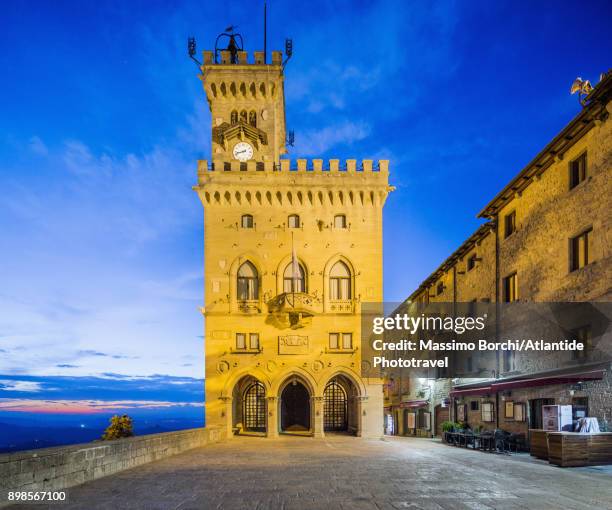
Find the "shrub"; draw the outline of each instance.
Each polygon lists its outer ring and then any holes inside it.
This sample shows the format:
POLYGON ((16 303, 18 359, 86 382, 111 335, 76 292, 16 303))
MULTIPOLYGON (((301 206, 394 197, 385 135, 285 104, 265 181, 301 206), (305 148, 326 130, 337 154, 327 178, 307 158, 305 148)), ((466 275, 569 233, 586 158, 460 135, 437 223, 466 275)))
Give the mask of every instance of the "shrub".
POLYGON ((118 416, 120 415, 115 415, 110 419, 110 423, 102 436, 102 440, 112 440, 134 436, 132 419, 126 415, 118 416))
POLYGON ((450 421, 445 421, 441 424, 442 428, 442 432, 451 432, 455 429, 458 428, 458 424, 456 422, 450 421))

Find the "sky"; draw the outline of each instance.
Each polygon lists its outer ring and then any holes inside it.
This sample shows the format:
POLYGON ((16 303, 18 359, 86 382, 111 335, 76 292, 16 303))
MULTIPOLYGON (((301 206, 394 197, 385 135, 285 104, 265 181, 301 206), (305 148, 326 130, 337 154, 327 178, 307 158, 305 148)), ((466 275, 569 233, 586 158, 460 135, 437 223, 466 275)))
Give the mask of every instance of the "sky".
MULTIPOLYGON (((248 51, 263 49, 261 1, 6 1, 0 19, 0 212, 0 410, 32 398, 52 407, 58 398, 95 409, 88 401, 152 401, 182 405, 201 401, 202 393, 183 391, 203 380, 202 298, 203 280, 203 211, 194 191, 197 159, 210 159, 210 117, 196 66, 186 55, 186 37, 196 36, 199 51, 213 48, 216 36, 229 24, 237 25, 248 51), (88 395, 76 390, 87 380, 88 395), (110 387, 126 388, 116 396, 110 387)), ((286 36, 293 39, 294 55, 286 68, 285 85, 288 128, 296 132, 290 158, 390 159, 391 182, 397 189, 389 196, 384 213, 385 300, 401 301, 480 225, 477 213, 580 109, 577 97, 568 92, 577 75, 597 83, 600 74, 612 66, 611 2, 413 1, 372 1, 286 2, 268 0, 268 49, 283 49, 286 36)))

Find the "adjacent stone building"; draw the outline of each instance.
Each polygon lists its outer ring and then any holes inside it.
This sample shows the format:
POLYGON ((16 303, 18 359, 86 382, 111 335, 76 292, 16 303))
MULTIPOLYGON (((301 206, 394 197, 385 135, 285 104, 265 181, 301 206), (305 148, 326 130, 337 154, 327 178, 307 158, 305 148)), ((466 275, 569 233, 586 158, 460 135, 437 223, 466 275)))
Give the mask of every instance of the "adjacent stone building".
MULTIPOLYGON (((486 221, 409 296, 404 306, 416 307, 442 301, 456 307, 481 303, 542 302, 612 302, 612 120, 612 72, 608 72, 586 98, 582 110, 522 171, 492 199, 478 215, 486 221)), ((588 345, 584 354, 563 353, 542 363, 509 352, 499 353, 494 372, 449 379, 433 374, 428 378, 413 378, 407 370, 389 372, 385 389, 385 405, 387 433, 427 435, 440 434, 440 424, 446 420, 465 421, 470 425, 525 433, 541 426, 541 406, 548 404, 573 404, 575 417, 583 415, 595 416, 603 423, 612 422, 612 378, 609 347, 603 344, 588 324, 573 332, 588 345)))
POLYGON ((359 340, 361 336, 360 307, 364 301, 382 301, 382 209, 388 194, 388 161, 324 160, 282 159, 285 150, 284 67, 281 52, 272 52, 272 63, 267 63, 263 51, 251 56, 231 48, 216 55, 205 50, 201 78, 212 115, 212 162, 198 162, 198 184, 194 187, 204 207, 205 291, 206 426, 223 426, 229 438, 234 433, 276 436, 281 433, 323 436, 327 430, 371 437, 382 436, 383 410, 382 378, 362 378, 359 340))

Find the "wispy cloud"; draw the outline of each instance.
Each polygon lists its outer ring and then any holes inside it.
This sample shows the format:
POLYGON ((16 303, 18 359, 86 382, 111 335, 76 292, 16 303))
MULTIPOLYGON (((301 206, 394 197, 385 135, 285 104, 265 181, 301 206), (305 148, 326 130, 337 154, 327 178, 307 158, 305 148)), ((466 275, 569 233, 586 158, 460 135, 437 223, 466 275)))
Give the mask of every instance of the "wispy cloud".
POLYGON ((34 381, 12 380, 4 379, 0 379, 0 392, 5 391, 17 392, 36 393, 43 390, 42 383, 34 381))
POLYGON ((300 136, 296 143, 296 152, 305 155, 317 155, 326 152, 333 147, 343 144, 350 145, 364 139, 370 134, 371 130, 370 126, 364 122, 343 121, 337 124, 331 125, 319 130, 311 130, 307 131, 300 136))
POLYGON ((116 412, 120 411, 127 412, 131 410, 154 409, 189 407, 203 407, 204 403, 190 402, 142 401, 134 400, 113 401, 101 400, 45 400, 23 399, 8 399, 0 398, 0 412, 16 412, 46 414, 86 414, 116 412))

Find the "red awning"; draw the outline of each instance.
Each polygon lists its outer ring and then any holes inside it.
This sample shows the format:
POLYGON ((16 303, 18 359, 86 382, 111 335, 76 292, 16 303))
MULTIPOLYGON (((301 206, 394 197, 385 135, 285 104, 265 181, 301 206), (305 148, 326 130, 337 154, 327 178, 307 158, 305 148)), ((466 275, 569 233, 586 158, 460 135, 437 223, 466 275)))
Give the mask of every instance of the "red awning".
POLYGON ((554 374, 543 376, 524 379, 504 380, 496 382, 488 381, 481 386, 476 386, 468 388, 456 388, 450 391, 450 397, 473 395, 483 395, 508 390, 523 388, 562 384, 572 384, 590 380, 601 380, 605 374, 605 370, 596 370, 563 374, 554 374))
POLYGON ((450 395, 452 397, 468 395, 483 395, 495 392, 490 385, 485 385, 487 386, 482 386, 478 387, 463 389, 455 389, 451 390, 450 395))
POLYGON ((513 381, 509 381, 494 383, 492 385, 495 391, 501 391, 529 387, 533 387, 560 384, 571 384, 589 380, 599 380, 603 378, 605 374, 605 370, 594 370, 594 371, 560 375, 553 375, 513 381))
POLYGON ((402 408, 414 408, 424 406, 429 404, 428 400, 410 400, 412 401, 401 402, 399 407, 402 408))

